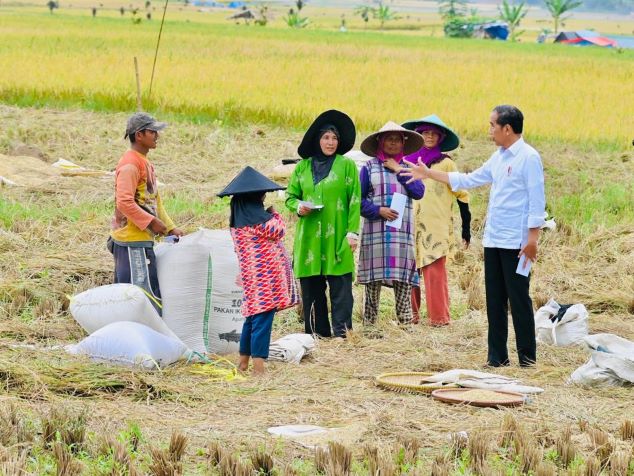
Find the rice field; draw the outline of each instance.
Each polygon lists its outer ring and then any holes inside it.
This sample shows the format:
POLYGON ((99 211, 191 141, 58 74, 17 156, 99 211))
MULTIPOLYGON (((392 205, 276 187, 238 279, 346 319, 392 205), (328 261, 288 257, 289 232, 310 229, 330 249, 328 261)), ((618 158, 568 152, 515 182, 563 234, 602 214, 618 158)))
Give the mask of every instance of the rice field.
MULTIPOLYGON (((423 324, 407 330, 396 326, 391 292, 383 291, 378 333, 365 335, 361 321, 362 287, 355 286, 354 331, 346 342, 326 340, 299 366, 271 362, 266 378, 218 382, 182 363, 155 373, 95 364, 67 355, 58 346, 79 341, 85 335, 69 314, 67 296, 112 281, 112 259, 104 245, 112 210, 112 178, 53 176, 38 186, 0 187, 0 469, 20 467, 28 474, 251 475, 253 467, 271 459, 274 469, 267 474, 312 476, 316 474, 369 476, 382 467, 382 474, 435 475, 546 475, 626 474, 631 461, 634 407, 631 388, 583 388, 565 383, 573 370, 589 359, 585 348, 539 345, 536 369, 500 368, 502 374, 546 389, 529 404, 509 411, 447 405, 423 395, 392 392, 376 387, 373 380, 379 373, 404 371, 435 372, 459 368, 485 370, 487 324, 485 313, 481 237, 488 190, 476 190, 472 197, 473 245, 449 268, 452 326, 435 330, 423 324), (332 452, 337 458, 267 434, 267 427, 288 424, 310 424, 339 429, 332 452)), ((586 150, 568 145, 542 144, 549 211, 559 224, 557 231, 544 233, 531 284, 536 307, 552 297, 563 303, 584 302, 590 313, 590 333, 610 332, 634 340, 634 229, 632 151, 586 150)), ((159 148, 152 153, 169 213, 184 230, 227 227, 228 203, 214 196, 242 166, 251 165, 267 174, 296 148, 302 132, 274 126, 243 124, 236 126, 175 122, 161 137, 159 148)), ((40 151, 42 170, 61 157, 93 170, 110 170, 126 146, 121 133, 127 114, 0 106, 0 154, 11 154, 23 143, 40 151)), ((491 143, 467 139, 453 156, 464 171, 476 167, 492 150, 491 143)), ((276 315, 273 338, 304 329, 294 309, 276 315)), ((287 245, 292 243, 294 216, 283 208, 280 198, 272 194, 268 200, 282 211, 290 229, 287 245)), ((0 166, 12 162, 19 176, 20 159, 2 155, 0 166)), ((511 359, 516 360, 511 332, 511 359)))
MULTIPOLYGON (((299 32, 280 26, 285 7, 273 5, 274 21, 265 28, 238 26, 225 21, 226 11, 201 13, 178 4, 169 9, 151 98, 147 95, 158 21, 133 25, 129 17, 120 18, 113 0, 90 19, 88 0, 76 0, 74 7, 50 13, 17 2, 0 4, 0 109, 0 170, 7 166, 19 176, 23 154, 38 155, 43 183, 0 187, 0 474, 13 475, 318 475, 567 475, 634 475, 634 406, 631 388, 585 388, 566 383, 572 371, 589 359, 585 348, 539 345, 536 368, 505 367, 498 372, 546 390, 521 408, 502 410, 447 405, 423 395, 392 392, 376 387, 374 379, 379 373, 405 371, 436 372, 459 368, 484 370, 487 331, 481 241, 488 191, 480 188, 472 193, 473 241, 449 269, 452 326, 436 330, 423 324, 405 330, 394 324, 393 295, 385 289, 376 333, 364 334, 361 322, 362 287, 355 286, 354 330, 347 341, 324 340, 300 366, 271 362, 265 378, 217 381, 214 374, 196 373, 183 362, 156 373, 93 363, 67 355, 59 346, 79 341, 85 334, 68 313, 68 296, 112 281, 112 258, 104 247, 112 211, 112 178, 61 177, 51 172, 50 164, 61 157, 93 170, 111 170, 127 145, 122 138, 126 116, 136 107, 133 56, 139 57, 145 107, 171 122, 151 156, 163 185, 162 193, 171 216, 186 231, 227 227, 228 203, 214 195, 246 164, 269 174, 281 159, 293 157, 304 129, 316 113, 333 106, 344 109, 356 119, 360 137, 389 119, 400 120, 436 112, 455 128, 464 142, 452 155, 462 170, 472 170, 494 150, 485 138, 491 106, 512 101, 525 111, 527 140, 538 146, 545 166, 547 207, 559 227, 543 234, 531 284, 535 307, 554 297, 561 303, 584 303, 590 312, 590 333, 609 332, 634 341, 634 153, 631 148, 634 102, 633 53, 549 45, 453 41, 438 38, 438 18, 426 14, 398 21, 409 30, 381 32, 350 20, 348 34, 336 32, 340 10, 323 10, 311 15, 317 25, 299 32), (311 424, 337 429, 333 441, 316 450, 268 435, 267 427, 288 424, 311 424)), ((276 315, 273 338, 304 329, 295 309, 276 315)), ((279 196, 268 197, 289 223, 288 246, 292 243, 295 216, 285 210, 279 196)), ((601 26, 628 33, 634 22, 601 26)), ((510 355, 516 359, 511 330, 510 355)), ((221 368, 230 369, 234 355, 221 368)))
POLYGON ((217 120, 228 124, 263 123, 301 129, 319 112, 329 106, 348 111, 362 130, 371 130, 389 119, 401 121, 435 111, 467 138, 480 138, 486 132, 488 113, 495 104, 512 103, 517 105, 526 113, 528 139, 623 150, 631 144, 634 121, 634 52, 550 45, 451 40, 408 33, 354 30, 344 34, 332 29, 293 30, 275 23, 265 28, 230 24, 217 13, 210 17, 169 10, 164 30, 151 98, 147 96, 159 21, 132 24, 129 17, 118 18, 116 11, 91 19, 85 11, 59 10, 52 14, 16 7, 0 11, 0 101, 27 106, 49 105, 111 111, 127 111, 136 107, 133 56, 139 58, 145 109, 202 123, 217 120))

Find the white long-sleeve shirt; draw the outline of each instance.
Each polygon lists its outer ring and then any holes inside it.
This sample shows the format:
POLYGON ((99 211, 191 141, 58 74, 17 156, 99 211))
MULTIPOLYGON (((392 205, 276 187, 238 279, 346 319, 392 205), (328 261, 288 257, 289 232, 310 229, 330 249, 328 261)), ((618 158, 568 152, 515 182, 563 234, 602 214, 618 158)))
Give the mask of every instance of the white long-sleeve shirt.
POLYGON ((520 249, 527 241, 529 228, 538 228, 545 223, 545 200, 543 167, 539 153, 521 138, 507 149, 501 147, 478 169, 470 173, 452 172, 448 174, 451 190, 469 189, 492 183, 483 240, 483 246, 510 249, 520 249))

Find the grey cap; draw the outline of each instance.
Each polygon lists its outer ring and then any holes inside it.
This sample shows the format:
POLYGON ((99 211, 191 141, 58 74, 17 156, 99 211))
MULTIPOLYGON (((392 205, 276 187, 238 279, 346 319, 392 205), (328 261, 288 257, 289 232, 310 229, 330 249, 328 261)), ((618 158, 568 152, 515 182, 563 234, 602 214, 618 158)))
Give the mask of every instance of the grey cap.
POLYGON ((142 112, 138 112, 129 117, 127 122, 126 133, 125 131, 124 139, 135 134, 137 132, 143 130, 160 131, 167 127, 167 123, 163 122, 158 122, 152 115, 142 112))

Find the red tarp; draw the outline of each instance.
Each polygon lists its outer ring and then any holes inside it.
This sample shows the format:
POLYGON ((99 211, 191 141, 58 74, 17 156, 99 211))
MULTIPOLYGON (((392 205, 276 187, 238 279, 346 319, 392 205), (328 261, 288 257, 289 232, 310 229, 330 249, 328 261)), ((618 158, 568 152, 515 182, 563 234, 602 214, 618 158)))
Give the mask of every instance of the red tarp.
POLYGON ((593 45, 605 47, 618 47, 617 41, 606 37, 600 36, 597 32, 582 30, 584 31, 561 32, 555 40, 555 42, 568 44, 585 45, 593 45))

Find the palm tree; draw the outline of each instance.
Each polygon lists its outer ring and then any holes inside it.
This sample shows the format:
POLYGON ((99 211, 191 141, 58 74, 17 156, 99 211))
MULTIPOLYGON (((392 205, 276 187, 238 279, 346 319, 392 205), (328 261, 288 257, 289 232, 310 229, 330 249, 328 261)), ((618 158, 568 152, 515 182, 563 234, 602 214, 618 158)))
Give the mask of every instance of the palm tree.
POLYGON ((380 29, 383 30, 384 24, 386 21, 395 20, 399 18, 389 6, 380 1, 378 8, 374 9, 373 13, 375 18, 379 20, 380 24, 380 29))
POLYGON ((296 0, 295 3, 297 10, 290 8, 288 15, 284 19, 289 27, 296 28, 305 28, 308 24, 310 20, 306 17, 301 17, 300 13, 302 9, 306 3, 304 0, 296 0))
POLYGON ((515 41, 524 31, 516 31, 516 28, 519 27, 521 20, 526 16, 527 12, 526 6, 524 1, 516 5, 508 2, 508 0, 503 0, 502 5, 498 7, 500 18, 509 24, 509 34, 511 41, 515 41))
POLYGON ((544 0, 545 5, 548 10, 553 18, 554 22, 554 31, 556 35, 558 33, 558 29, 560 22, 565 19, 561 17, 568 11, 569 11, 582 5, 584 1, 578 0, 544 0))
POLYGON ((438 0, 439 8, 439 12, 443 20, 451 20, 457 17, 462 17, 466 16, 467 5, 467 0, 438 0))
POLYGON ((359 15, 360 15, 364 22, 366 29, 370 18, 370 16, 374 16, 374 8, 368 5, 360 5, 355 8, 355 13, 359 15))
POLYGON ((53 14, 54 9, 59 8, 59 4, 55 1, 53 0, 49 0, 46 5, 49 9, 51 14, 53 14))

